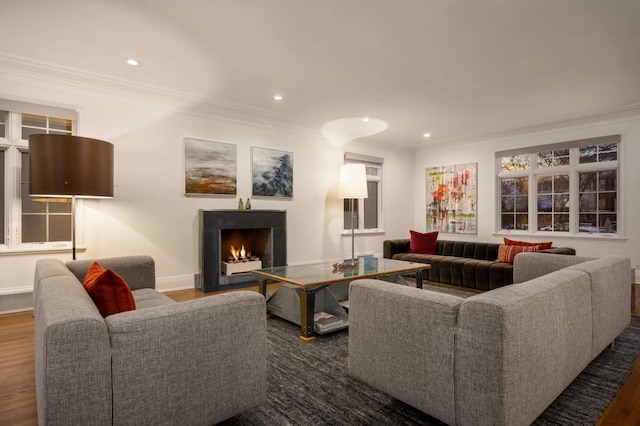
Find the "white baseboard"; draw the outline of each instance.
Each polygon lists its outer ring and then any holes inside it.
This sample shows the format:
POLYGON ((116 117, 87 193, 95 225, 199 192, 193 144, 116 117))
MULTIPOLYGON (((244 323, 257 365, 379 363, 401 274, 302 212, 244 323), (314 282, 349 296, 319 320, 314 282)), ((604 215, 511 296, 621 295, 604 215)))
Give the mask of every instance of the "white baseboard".
POLYGON ((195 288, 195 274, 189 274, 185 275, 166 277, 156 278, 156 290, 163 292, 195 288))
POLYGON ((0 290, 0 314, 28 311, 33 309, 33 292, 32 287, 23 287, 19 288, 9 288, 0 290))

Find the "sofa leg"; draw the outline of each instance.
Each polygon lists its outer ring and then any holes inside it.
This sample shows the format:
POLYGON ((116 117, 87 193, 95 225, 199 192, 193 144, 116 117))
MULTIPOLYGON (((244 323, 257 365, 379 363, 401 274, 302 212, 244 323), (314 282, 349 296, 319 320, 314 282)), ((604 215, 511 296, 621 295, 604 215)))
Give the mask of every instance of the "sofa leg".
POLYGON ((615 339, 611 342, 610 347, 610 349, 614 350, 612 349, 614 349, 615 339))

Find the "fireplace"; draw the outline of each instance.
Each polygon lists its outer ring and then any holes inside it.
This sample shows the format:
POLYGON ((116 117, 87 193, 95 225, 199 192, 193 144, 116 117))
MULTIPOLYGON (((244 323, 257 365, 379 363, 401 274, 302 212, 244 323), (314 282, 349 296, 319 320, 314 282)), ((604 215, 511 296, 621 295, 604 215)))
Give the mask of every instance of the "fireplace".
POLYGON ((222 264, 222 274, 227 276, 262 268, 264 264, 272 264, 272 228, 257 228, 253 229, 221 229, 221 244, 220 248, 222 264))
POLYGON ((227 286, 241 287, 257 285, 258 277, 247 271, 275 266, 282 266, 286 264, 286 211, 272 210, 199 210, 200 232, 200 279, 196 281, 196 287, 204 292, 216 291, 227 286))

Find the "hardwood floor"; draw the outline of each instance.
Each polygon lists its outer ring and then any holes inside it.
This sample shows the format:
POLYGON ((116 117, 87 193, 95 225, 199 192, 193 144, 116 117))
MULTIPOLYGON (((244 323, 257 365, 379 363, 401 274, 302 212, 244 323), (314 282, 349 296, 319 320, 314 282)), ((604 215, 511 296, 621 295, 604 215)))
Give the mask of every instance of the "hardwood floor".
POLYGON ((33 315, 32 311, 0 315, 0 425, 37 425, 37 420, 35 393, 34 356, 34 338, 33 315))
MULTIPOLYGON (((0 315, 0 426, 37 426, 37 417, 35 395, 34 360, 33 348, 34 342, 34 331, 32 311, 0 315)), ((631 374, 614 399, 607 408, 597 424, 598 426, 621 425, 640 425, 640 359, 640 355, 636 360, 631 374)), ((214 295, 215 293, 206 294, 194 289, 189 289, 166 293, 177 302, 214 295)), ((636 307, 631 313, 636 316, 640 316, 640 285, 636 285, 636 307)), ((274 291, 279 285, 273 284, 268 287, 268 291, 274 291)), ((257 288, 242 289, 256 291, 257 288)))

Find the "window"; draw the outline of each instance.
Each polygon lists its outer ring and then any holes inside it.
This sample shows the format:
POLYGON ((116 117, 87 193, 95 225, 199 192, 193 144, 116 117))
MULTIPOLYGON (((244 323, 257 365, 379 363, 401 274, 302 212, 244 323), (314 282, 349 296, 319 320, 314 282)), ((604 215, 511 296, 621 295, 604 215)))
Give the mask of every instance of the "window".
MULTIPOLYGON (((370 231, 377 231, 382 229, 382 214, 381 202, 382 180, 382 169, 383 159, 381 158, 352 153, 345 153, 345 163, 361 163, 365 165, 367 180, 368 197, 362 200, 358 199, 354 199, 355 227, 356 230, 370 231)), ((350 208, 351 200, 345 198, 343 206, 344 230, 352 230, 352 217, 350 208)))
POLYGON ((569 173, 563 174, 537 176, 537 226, 538 230, 555 231, 569 231, 569 173))
POLYGON ((71 203, 65 199, 35 199, 29 196, 29 166, 28 139, 30 135, 40 133, 72 134, 74 126, 75 112, 67 110, 4 100, 0 100, 0 174, 2 197, 0 215, 2 214, 0 244, 6 249, 29 249, 34 246, 46 248, 71 241, 71 203))
POLYGON ((570 234, 617 234, 619 221, 618 190, 620 135, 608 136, 567 142, 545 146, 533 147, 496 153, 497 177, 501 195, 499 224, 501 230, 559 232, 570 234))
POLYGON ((502 224, 502 229, 509 229, 528 230, 528 177, 517 177, 515 178, 508 178, 502 179, 501 184, 502 224))
POLYGON ((21 226, 21 243, 35 243, 65 241, 71 241, 71 203, 69 199, 62 198, 58 199, 50 199, 46 201, 34 199, 29 195, 29 161, 27 152, 21 152, 21 197, 22 215, 21 226))

